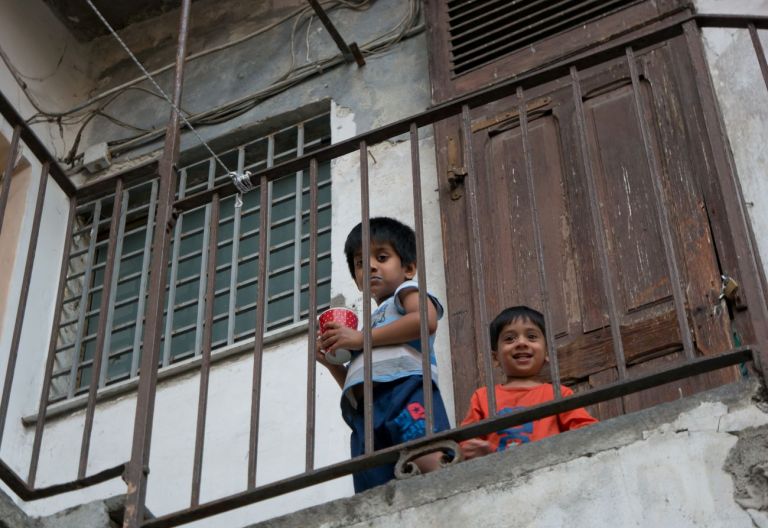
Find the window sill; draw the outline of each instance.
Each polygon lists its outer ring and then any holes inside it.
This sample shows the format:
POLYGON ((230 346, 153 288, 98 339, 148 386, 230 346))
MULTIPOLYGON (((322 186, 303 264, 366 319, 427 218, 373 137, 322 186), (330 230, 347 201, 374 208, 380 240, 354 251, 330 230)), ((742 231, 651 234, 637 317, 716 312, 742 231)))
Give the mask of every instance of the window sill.
MULTIPOLYGON (((158 370, 158 386, 163 382, 200 369, 202 359, 199 355, 158 370)), ((50 405, 47 409, 46 420, 71 414, 87 406, 88 395, 84 394, 67 400, 50 405)), ((97 404, 137 391, 139 377, 110 385, 99 390, 96 397, 97 404)), ((264 346, 273 345, 287 339, 307 332, 308 322, 304 320, 290 326, 279 329, 264 335, 264 346)), ((212 352, 211 357, 212 364, 234 357, 244 355, 252 351, 255 339, 249 340, 227 346, 212 352)), ((39 417, 39 413, 21 417, 22 423, 25 427, 35 426, 39 417)))

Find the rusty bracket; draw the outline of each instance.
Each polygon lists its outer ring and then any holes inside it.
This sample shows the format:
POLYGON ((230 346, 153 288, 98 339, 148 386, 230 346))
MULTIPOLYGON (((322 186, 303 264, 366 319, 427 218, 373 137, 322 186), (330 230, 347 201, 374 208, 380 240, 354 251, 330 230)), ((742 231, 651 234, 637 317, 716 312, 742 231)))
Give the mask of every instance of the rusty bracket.
POLYGON ((463 459, 460 447, 458 443, 452 440, 442 440, 411 450, 401 450, 399 458, 395 466, 394 474, 397 479, 405 479, 421 474, 418 466, 412 461, 425 455, 436 452, 443 452, 440 462, 441 467, 446 467, 457 464, 463 459))
POLYGON ((355 61, 359 67, 365 66, 365 60, 357 44, 353 42, 348 45, 335 27, 333 23, 330 19, 318 0, 307 0, 342 53, 345 59, 349 63, 355 61))
POLYGON ((454 137, 448 137, 448 148, 447 152, 448 166, 447 173, 450 193, 452 201, 459 200, 463 195, 462 188, 464 184, 464 180, 468 173, 466 168, 459 160, 459 148, 458 143, 454 137))

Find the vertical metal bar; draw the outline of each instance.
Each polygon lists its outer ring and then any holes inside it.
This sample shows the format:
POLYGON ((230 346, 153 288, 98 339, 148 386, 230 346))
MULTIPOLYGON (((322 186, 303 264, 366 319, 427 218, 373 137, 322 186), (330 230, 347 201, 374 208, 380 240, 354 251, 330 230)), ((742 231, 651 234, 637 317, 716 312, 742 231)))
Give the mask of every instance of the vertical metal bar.
POLYGON ((95 411, 96 397, 101 367, 105 355, 108 355, 108 351, 105 347, 105 335, 107 331, 107 315, 111 301, 111 296, 117 246, 118 232, 123 206, 123 183, 122 178, 117 178, 113 204, 113 212, 111 220, 107 253, 104 273, 97 334, 93 360, 81 446, 80 459, 78 473, 78 479, 84 478, 86 474, 91 435, 95 411))
POLYGON ((206 275, 204 330, 202 338, 202 354, 195 444, 191 500, 191 507, 199 506, 205 430, 207 411, 208 390, 211 360, 211 353, 213 330, 213 317, 215 297, 215 284, 218 231, 220 212, 220 206, 218 193, 214 193, 210 209, 210 216, 208 224, 210 231, 210 242, 207 246, 208 252, 206 275))
POLYGON ((425 407, 425 421, 426 437, 434 435, 434 420, 431 360, 431 350, 429 344, 429 330, 428 326, 427 303, 431 302, 428 297, 425 256, 422 200, 421 187, 418 126, 414 122, 410 126, 411 165, 413 188, 414 222, 416 239, 418 291, 419 299, 420 339, 422 362, 423 388, 425 407))
POLYGON ((34 489, 39 459, 40 451, 46 418, 50 387, 55 360, 57 343, 59 334, 59 326, 62 309, 62 302, 65 288, 73 237, 72 230, 76 209, 76 198, 72 197, 69 201, 69 211, 65 232, 65 242, 62 255, 62 260, 58 284, 58 288, 52 324, 45 370, 38 407, 38 415, 35 427, 35 433, 27 481, 27 486, 34 489))
POLYGON ((363 388, 364 410, 364 432, 365 454, 370 454, 374 451, 373 438, 373 401, 371 311, 370 264, 371 254, 369 192, 368 154, 366 141, 359 142, 360 164, 361 194, 361 216, 362 246, 361 251, 363 274, 363 328, 364 344, 363 349, 364 379, 363 388))
POLYGON ((21 125, 17 125, 14 129, 8 153, 8 157, 4 171, 2 175, 2 182, 0 186, 0 234, 2 229, 8 197, 10 192, 10 186, 19 146, 21 130, 21 125))
MULTIPOLYGON (((204 228, 202 244, 201 260, 198 293, 197 317, 195 335, 195 345, 193 355, 196 355, 198 351, 202 349, 204 314, 206 303, 206 283, 204 279, 209 262, 203 257, 205 249, 209 247, 211 239, 215 245, 217 240, 212 238, 210 224, 212 204, 205 205, 204 222, 204 228)), ((212 158, 209 163, 209 174, 207 188, 209 189, 213 188, 216 168, 215 162, 212 158)), ((213 264, 215 274, 215 261, 213 264)))
POLYGON ((0 404, 0 445, 2 442, 17 359, 29 292, 32 273, 39 233, 49 170, 49 162, 44 162, 42 167, 40 181, 38 189, 26 261, 22 279, 18 308, 8 359, 0 404))
MULTIPOLYGON (((157 217, 154 229, 150 277, 150 285, 146 316, 146 327, 136 407, 131 458, 126 471, 127 492, 123 528, 138 528, 143 521, 151 441, 164 301, 169 239, 167 232, 171 221, 175 182, 175 167, 178 157, 180 137, 180 116, 173 108, 166 130, 164 149, 158 167, 160 182, 157 217)), ((175 69, 173 101, 176 109, 180 105, 183 80, 183 72, 189 23, 191 0, 182 0, 180 24, 175 69)))
POLYGON ((714 156, 714 168, 724 199, 725 214, 730 226, 741 269, 742 292, 748 306, 756 339, 755 354, 755 361, 762 373, 764 379, 768 379, 768 301, 761 276, 761 267, 754 235, 749 222, 743 193, 736 168, 727 141, 727 130, 720 112, 701 37, 700 30, 695 21, 690 21, 683 24, 684 33, 690 54, 702 107, 708 137, 714 156))
MULTIPOLYGON (((104 359, 102 362, 99 374, 99 381, 98 386, 103 388, 106 384, 108 371, 108 360, 111 347, 111 337, 114 320, 114 316, 117 288, 119 278, 126 220, 129 202, 129 191, 125 190, 121 196, 122 201, 121 212, 116 243, 116 250, 114 260, 114 269, 112 273, 114 277, 109 288, 109 306, 107 315, 106 326, 103 349, 104 349, 104 359)), ((103 292, 107 291, 105 283, 103 292)), ((117 195, 115 195, 115 203, 117 203, 117 195)))
POLYGON ((138 372, 139 358, 142 339, 146 290, 147 284, 151 251, 152 234, 155 220, 155 213, 157 202, 157 198, 158 184, 156 180, 152 182, 148 212, 141 272, 136 315, 136 324, 133 347, 131 362, 131 370, 130 377, 134 378, 138 372))
MULTIPOLYGON (((163 367, 168 366, 170 362, 172 340, 175 298, 178 269, 178 260, 180 255, 180 251, 182 228, 184 217, 182 213, 177 220, 174 229, 174 235, 172 248, 171 267, 168 289, 167 314, 165 320, 165 326, 163 348, 163 367)), ((179 186, 179 199, 183 198, 186 192, 187 174, 186 170, 182 170, 180 175, 179 186)))
POLYGON ((262 176, 260 182, 260 228, 259 235, 260 239, 257 305, 254 349, 251 409, 248 470, 248 489, 255 489, 256 481, 258 446, 258 437, 260 413, 263 347, 267 297, 267 287, 266 289, 268 260, 266 256, 268 249, 267 234, 269 230, 270 220, 268 213, 269 205, 268 181, 266 176, 262 176))
POLYGON ((652 144, 652 140, 648 125, 643 115, 642 94, 638 70, 633 49, 628 45, 626 52, 632 83, 637 118, 643 139, 643 143, 647 160, 648 160, 658 219, 660 225, 665 254, 669 273, 678 325, 686 358, 690 360, 695 358, 695 352, 685 308, 685 299, 681 284, 679 265, 670 227, 670 217, 665 194, 658 168, 659 164, 652 144))
MULTIPOLYGON (((242 208, 235 207, 233 215, 232 247, 230 276, 229 299, 227 333, 227 344, 232 344, 234 341, 236 304, 237 298, 237 284, 241 217, 242 208)), ((240 147, 238 153, 238 172, 242 174, 244 170, 244 166, 245 152, 244 147, 240 147)))
POLYGON ((527 107, 522 86, 518 86, 517 93, 519 105, 518 109, 522 139, 529 202, 531 206, 534 237, 538 268, 539 288, 546 328, 546 343, 550 359, 550 372, 555 400, 562 399, 560 383, 559 364, 556 344, 554 336, 554 328, 552 323, 550 299, 548 293, 543 240, 535 191, 535 179, 528 124, 527 107))
MULTIPOLYGON (((301 318, 301 250, 302 232, 302 206, 303 184, 303 171, 297 171, 296 176, 295 194, 296 198, 295 200, 294 259, 293 311, 293 323, 299 322, 301 318)), ((303 124, 299 124, 297 130, 297 157, 303 156, 304 152, 304 128, 303 124)))
POLYGON ((606 246, 605 231, 600 207, 600 203, 595 184, 591 158, 589 154, 586 136, 587 132, 579 75, 575 66, 571 66, 570 70, 572 82, 573 98, 575 109, 581 154, 590 203, 590 209, 597 246, 605 294, 608 306, 610 326, 619 381, 626 378, 626 364, 620 330, 620 323, 614 289, 614 281, 610 268, 606 246))
POLYGON ((467 191, 466 195, 467 217, 469 221, 469 248, 470 266, 475 294, 473 296, 473 308, 476 318, 474 327, 476 340, 477 352, 483 354, 489 414, 489 418, 497 415, 493 366, 493 362, 487 329, 489 324, 487 310, 486 292, 484 279, 485 275, 482 255, 477 192, 477 176, 473 156, 471 122, 471 113, 468 105, 462 105, 461 129, 464 163, 467 171, 466 184, 467 191))
POLYGON ((759 37, 755 24, 750 21, 748 28, 757 59, 759 63, 764 82, 768 89, 768 62, 759 37))
MULTIPOLYGON (((273 191, 273 182, 269 181, 267 187, 268 200, 267 201, 267 218, 269 218, 269 222, 266 226, 262 225, 260 233, 264 233, 266 240, 267 253, 260 253, 260 259, 263 254, 266 265, 265 295, 264 310, 264 317, 265 321, 269 322, 269 307, 268 302, 269 292, 268 285, 270 278, 271 221, 272 215, 273 191)), ((275 135, 271 134, 268 138, 267 161, 267 168, 274 167, 275 149, 275 135)), ((268 328, 268 323, 264 328, 268 328)))
POLYGON ((77 375, 81 353, 82 341, 84 332, 85 320, 88 304, 88 298, 90 291, 90 285, 95 255, 95 247, 97 243, 98 233, 98 228, 101 216, 102 199, 94 203, 94 209, 90 234, 89 246, 85 264, 82 282, 82 289, 78 312, 78 320, 76 330, 76 335, 72 355, 72 363, 70 371, 70 378, 68 392, 68 397, 72 398, 75 394, 77 382, 77 375))
MULTIPOLYGON (((315 351, 317 344, 317 262, 318 250, 317 246, 318 238, 317 234, 318 226, 318 191, 317 187, 318 173, 318 162, 314 157, 310 160, 309 173, 309 265, 308 284, 309 288, 308 299, 308 363, 306 449, 305 471, 314 470, 315 417, 316 367, 315 351)), ((296 241, 300 245, 301 237, 296 241)), ((301 272, 300 266, 296 274, 301 272)))

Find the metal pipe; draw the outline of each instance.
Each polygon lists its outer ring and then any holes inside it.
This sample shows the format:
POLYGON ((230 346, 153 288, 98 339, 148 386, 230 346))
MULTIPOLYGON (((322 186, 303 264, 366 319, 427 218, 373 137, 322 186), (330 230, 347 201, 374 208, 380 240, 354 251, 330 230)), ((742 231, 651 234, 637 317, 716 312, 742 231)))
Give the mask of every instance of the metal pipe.
POLYGON ((86 474, 91 435, 95 411, 96 395, 98 389, 100 373, 104 355, 108 353, 104 348, 107 329, 107 314, 111 300, 111 295, 117 245, 117 233, 122 215, 123 195, 122 197, 123 183, 122 179, 118 179, 115 190, 106 261, 103 279, 103 287, 99 312, 98 328, 92 368, 82 437, 78 475, 79 479, 84 478, 86 474))
POLYGON ((599 206, 599 199, 594 179, 594 172, 586 138, 587 131, 586 120, 584 113, 582 93, 578 71, 574 65, 570 68, 573 94, 573 101, 575 109, 580 151, 590 204, 590 209, 601 271, 605 297, 608 305, 609 319, 613 345, 619 380, 624 379, 627 375, 625 358, 620 329, 620 322, 614 290, 615 284, 608 257, 605 229, 599 206))
POLYGON ((461 134, 464 162, 467 171, 466 182, 467 197, 466 204, 468 223, 469 254, 474 293, 472 297, 475 322, 476 353, 483 355, 489 415, 492 419, 497 415, 493 366, 493 362, 487 329, 489 324, 486 298, 484 265, 482 255, 481 238, 479 222, 478 189, 478 176, 474 162, 472 143, 471 120, 471 112, 469 106, 462 107, 461 126, 461 134))
POLYGON ((362 291, 363 295, 362 305, 363 309, 363 389, 364 411, 364 451, 366 455, 374 452, 373 431, 373 411, 372 350, 371 305, 371 274, 370 263, 371 253, 369 191, 368 153, 366 141, 361 141, 359 145, 361 200, 361 225, 362 243, 361 254, 363 275, 362 279, 363 285, 362 291))
POLYGON ((365 61, 356 43, 347 44, 330 19, 318 0, 307 0, 341 52, 347 62, 355 61, 359 67, 365 66, 365 61))
POLYGON ((69 210, 65 233, 65 240, 59 277, 57 296, 54 306, 55 307, 44 377, 38 407, 38 418, 35 425, 35 433, 27 481, 29 487, 34 489, 44 427, 46 422, 50 388, 56 353, 56 346, 59 334, 59 324, 61 315, 64 292, 69 264, 69 257, 73 241, 72 228, 76 211, 76 198, 69 198, 69 210))
POLYGON ((539 291, 541 299, 546 329, 545 339, 549 358, 550 371, 555 401, 562 398, 557 348, 554 336, 555 332, 552 320, 550 299, 547 286, 548 282, 546 271, 543 240, 535 191, 535 179, 529 133, 527 107, 522 86, 517 88, 517 96, 519 104, 518 111, 520 123, 528 193, 528 198, 531 206, 534 237, 538 267, 539 291))
POLYGON ((204 315, 204 326, 203 330, 200 375, 200 382, 193 468, 192 489, 190 502, 193 507, 199 505, 201 483, 205 430, 207 411, 208 391, 210 372, 213 329, 213 318, 215 299, 216 265, 218 230, 220 211, 219 195, 215 194, 211 204, 209 221, 210 239, 206 271, 206 281, 204 315))
POLYGON ((40 181, 38 188, 30 237, 22 280, 18 307, 5 375, 2 394, 0 401, 0 445, 3 438, 16 365, 29 292, 33 266, 35 258, 47 183, 48 179, 49 163, 45 161, 42 166, 40 181))
MULTIPOLYGON (((175 182, 175 166, 178 158, 180 137, 180 118, 176 110, 172 108, 167 126, 163 155, 159 164, 160 186, 158 196, 157 220, 154 229, 151 264, 149 298, 147 304, 145 335, 136 407, 131 457, 126 474, 127 492, 123 528, 139 528, 143 520, 156 390, 158 364, 162 329, 163 311, 169 245, 168 232, 172 218, 175 182)), ((186 54, 191 0, 182 1, 174 83, 173 100, 177 109, 180 103, 183 81, 184 59, 186 54)))
MULTIPOLYGON (((318 172, 318 163, 315 159, 310 161, 309 172, 309 262, 308 285, 308 338, 307 413, 306 438, 305 471, 312 471, 314 467, 314 450, 316 419, 315 401, 317 372, 316 368, 317 326, 317 280, 318 232, 318 192, 317 188, 318 172)), ((300 275, 301 271, 300 266, 295 272, 300 275)), ((300 246, 302 240, 298 239, 296 243, 300 246)), ((300 296, 300 287, 298 295, 300 296)))
POLYGON ((258 438, 260 417, 261 387, 263 360, 263 351, 267 296, 266 284, 267 280, 268 252, 269 212, 269 184, 266 177, 262 177, 260 183, 260 219, 258 287, 255 328, 255 337, 253 353, 253 369, 251 393, 251 414, 248 463, 248 489, 254 489, 256 485, 258 450, 258 438))
POLYGON ((432 384, 431 353, 429 342, 428 313, 428 294, 425 258, 422 198, 420 168, 418 128, 415 123, 410 127, 411 168, 413 184, 414 218, 416 241, 418 289, 419 300, 420 340, 422 363, 423 391, 425 406, 425 429, 427 437, 434 435, 434 410, 432 384))
POLYGON ((748 24, 748 29, 755 53, 756 57, 758 61, 766 88, 768 88, 768 63, 766 60, 766 56, 761 43, 754 21, 753 21, 748 24))

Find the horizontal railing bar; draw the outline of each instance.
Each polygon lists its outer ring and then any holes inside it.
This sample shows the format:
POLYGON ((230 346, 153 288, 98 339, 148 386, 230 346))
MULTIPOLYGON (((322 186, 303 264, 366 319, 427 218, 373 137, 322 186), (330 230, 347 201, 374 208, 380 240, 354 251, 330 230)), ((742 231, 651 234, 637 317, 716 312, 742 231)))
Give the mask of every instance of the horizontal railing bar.
POLYGON ((26 484, 6 463, 0 460, 0 477, 5 484, 21 499, 25 501, 30 501, 37 500, 57 495, 63 493, 78 490, 104 482, 123 475, 127 463, 123 463, 119 465, 109 468, 84 478, 40 488, 30 488, 26 484))
POLYGON ((460 441, 530 422, 546 417, 616 398, 685 378, 738 364, 752 359, 755 352, 745 346, 723 354, 688 361, 666 370, 632 378, 580 393, 560 400, 544 403, 492 419, 484 420, 471 425, 435 434, 428 438, 422 438, 384 449, 343 462, 295 476, 202 504, 196 507, 182 510, 146 521, 141 526, 145 528, 167 528, 195 521, 320 483, 383 464, 396 462, 402 451, 415 449, 444 440, 460 441))
POLYGON ((757 29, 768 29, 768 16, 725 15, 715 14, 698 14, 693 17, 700 27, 715 28, 736 28, 747 29, 750 24, 754 24, 757 29))

